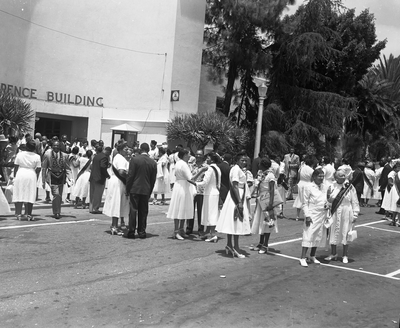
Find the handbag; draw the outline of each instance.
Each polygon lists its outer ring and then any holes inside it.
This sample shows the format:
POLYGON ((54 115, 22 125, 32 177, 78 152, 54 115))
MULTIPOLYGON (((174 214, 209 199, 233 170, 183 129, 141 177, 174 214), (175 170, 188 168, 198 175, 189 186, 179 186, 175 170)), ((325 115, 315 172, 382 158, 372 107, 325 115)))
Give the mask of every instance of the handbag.
MULTIPOLYGON (((259 195, 258 200, 263 211, 265 211, 268 206, 270 202, 270 194, 268 193, 263 193, 259 195)), ((274 191, 274 195, 272 207, 275 207, 281 205, 283 202, 282 198, 277 188, 275 186, 274 191)))
POLYGON ((357 230, 353 230, 351 229, 348 233, 347 237, 347 241, 350 242, 352 242, 357 239, 357 230))
POLYGON ((324 222, 324 225, 326 229, 331 228, 329 227, 333 224, 333 220, 330 210, 328 210, 326 218, 324 222))

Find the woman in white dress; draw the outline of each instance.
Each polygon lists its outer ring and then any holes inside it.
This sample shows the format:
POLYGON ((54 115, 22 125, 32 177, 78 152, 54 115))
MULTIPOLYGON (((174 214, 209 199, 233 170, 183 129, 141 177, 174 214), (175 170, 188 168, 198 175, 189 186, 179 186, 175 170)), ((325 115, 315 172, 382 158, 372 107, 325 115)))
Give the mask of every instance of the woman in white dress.
POLYGON ((202 208, 201 223, 202 226, 206 227, 205 235, 208 237, 204 240, 207 242, 217 242, 218 238, 215 234, 215 228, 217 224, 219 216, 219 206, 221 179, 221 173, 220 169, 216 164, 219 160, 218 154, 211 152, 206 155, 206 163, 209 165, 207 170, 205 173, 202 181, 196 183, 198 188, 204 189, 204 195, 202 208))
MULTIPOLYGON (((189 151, 185 149, 180 149, 177 154, 180 160, 177 161, 175 165, 175 176, 176 178, 172 192, 171 199, 167 214, 167 218, 174 220, 174 232, 172 237, 178 240, 182 240, 189 237, 184 232, 184 221, 193 217, 194 205, 193 203, 195 188, 192 184, 196 184, 190 180, 198 176, 193 177, 192 176, 188 163, 189 157, 189 151)), ((200 173, 204 172, 207 168, 199 170, 200 173)))
POLYGON ((112 174, 108 183, 108 187, 103 209, 103 214, 104 214, 112 218, 112 222, 110 228, 111 234, 122 235, 122 231, 118 229, 118 219, 121 218, 121 226, 125 226, 124 218, 129 216, 129 198, 126 194, 126 178, 129 166, 129 162, 124 157, 128 148, 127 143, 118 144, 116 149, 118 153, 114 156, 112 163, 112 174))
POLYGON ((79 151, 79 147, 76 146, 72 148, 71 154, 68 155, 68 162, 69 160, 71 170, 72 178, 73 183, 70 186, 67 182, 66 185, 66 189, 65 189, 67 194, 66 201, 67 203, 71 202, 71 198, 70 200, 71 195, 74 195, 74 191, 76 179, 79 172, 79 157, 78 155, 79 151))
POLYGON ((387 187, 382 203, 382 208, 391 213, 392 213, 392 221, 391 225, 396 226, 400 226, 399 220, 398 216, 400 212, 400 204, 398 204, 400 197, 400 161, 396 161, 393 167, 393 170, 389 173, 388 178, 388 183, 387 187))
POLYGON ((300 218, 300 213, 304 201, 303 196, 304 192, 304 188, 311 183, 311 178, 314 171, 315 170, 311 167, 314 163, 314 161, 313 157, 309 156, 308 155, 305 159, 304 164, 300 167, 299 171, 298 194, 293 204, 293 208, 297 208, 297 213, 296 220, 297 222, 300 218))
POLYGON ((15 213, 19 221, 22 217, 22 204, 25 203, 25 211, 28 221, 33 220, 32 214, 33 204, 36 198, 37 181, 41 166, 41 159, 39 155, 35 153, 36 145, 35 141, 29 140, 26 144, 26 151, 19 151, 15 159, 14 166, 14 172, 15 176, 14 181, 13 197, 12 200, 15 204, 15 213))
POLYGON ((85 154, 81 157, 80 157, 78 161, 79 165, 79 171, 77 177, 75 181, 75 185, 73 190, 75 199, 75 208, 79 208, 78 207, 81 202, 83 210, 89 205, 86 203, 86 199, 90 199, 89 195, 90 185, 89 181, 91 169, 91 163, 93 154, 92 150, 87 150, 85 154))
POLYGON ((239 235, 248 235, 251 231, 250 226, 248 202, 246 201, 251 197, 248 189, 246 176, 243 170, 247 164, 247 155, 245 152, 241 152, 236 155, 236 165, 232 167, 229 174, 230 186, 230 191, 227 196, 220 214, 216 229, 218 232, 227 234, 227 245, 225 249, 227 254, 231 253, 233 257, 245 258, 245 255, 241 253, 239 246, 239 235), (234 241, 234 246, 232 246, 232 234, 234 241))
POLYGON ((175 174, 175 166, 178 158, 177 154, 177 150, 173 150, 173 152, 168 156, 169 162, 169 174, 170 189, 172 190, 176 179, 175 174))
POLYGON ((302 251, 300 261, 301 266, 306 267, 308 266, 306 256, 309 247, 311 247, 310 258, 313 263, 320 264, 320 261, 316 259, 315 255, 316 253, 317 247, 325 246, 326 242, 326 229, 324 225, 327 213, 328 206, 327 205, 327 191, 323 183, 324 177, 324 173, 322 169, 315 169, 312 175, 312 182, 308 184, 304 187, 303 196, 304 201, 302 209, 304 213, 305 219, 303 226, 302 251))
POLYGON ((343 244, 343 257, 342 259, 343 263, 348 263, 348 233, 351 231, 360 211, 357 195, 355 188, 348 182, 345 183, 346 179, 346 174, 344 171, 338 170, 335 175, 336 182, 328 188, 328 202, 332 204, 331 208, 332 218, 332 223, 330 227, 330 235, 329 240, 331 247, 331 255, 324 259, 328 261, 337 260, 337 245, 343 244))
POLYGON ((166 153, 164 148, 159 148, 159 155, 160 157, 157 163, 157 173, 155 185, 153 189, 154 196, 153 205, 165 205, 165 194, 169 192, 170 187, 169 174, 168 166, 169 160, 168 156, 166 153), (161 202, 159 203, 157 199, 158 194, 161 194, 161 202))
POLYGON ((259 169, 257 178, 255 181, 255 190, 257 190, 258 194, 255 211, 252 224, 251 233, 254 234, 259 234, 260 237, 258 245, 250 248, 251 250, 258 251, 259 254, 265 254, 268 250, 268 244, 271 232, 274 228, 277 229, 277 218, 280 212, 280 204, 274 205, 274 199, 275 189, 277 188, 276 177, 271 166, 271 161, 267 158, 262 158, 259 164, 259 169))
POLYGON ((364 198, 364 203, 363 203, 365 207, 371 207, 368 203, 369 199, 375 199, 376 197, 374 187, 376 179, 375 173, 373 169, 374 166, 372 162, 368 162, 365 167, 364 170, 363 176, 364 180, 364 186, 362 196, 363 200, 364 198))

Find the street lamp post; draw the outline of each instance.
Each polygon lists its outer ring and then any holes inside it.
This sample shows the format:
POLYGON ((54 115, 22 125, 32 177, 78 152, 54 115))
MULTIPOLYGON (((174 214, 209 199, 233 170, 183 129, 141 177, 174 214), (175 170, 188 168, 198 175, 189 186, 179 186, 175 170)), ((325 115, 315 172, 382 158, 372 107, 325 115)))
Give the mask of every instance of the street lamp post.
POLYGON ((258 77, 253 77, 253 81, 258 88, 259 100, 259 105, 257 121, 256 134, 255 143, 254 154, 254 158, 257 158, 260 151, 261 139, 262 123, 264 104, 264 100, 265 100, 268 87, 270 81, 267 79, 262 78, 258 77))

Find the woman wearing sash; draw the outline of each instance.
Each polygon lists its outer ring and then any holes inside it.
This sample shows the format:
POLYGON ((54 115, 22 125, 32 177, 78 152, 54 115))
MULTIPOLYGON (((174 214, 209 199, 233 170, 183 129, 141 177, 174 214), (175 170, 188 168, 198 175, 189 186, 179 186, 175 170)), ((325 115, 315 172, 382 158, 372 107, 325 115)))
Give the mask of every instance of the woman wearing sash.
POLYGON ((89 199, 89 189, 90 191, 89 182, 90 172, 91 166, 91 162, 93 153, 91 150, 87 150, 85 154, 77 160, 79 166, 79 170, 76 178, 74 187, 73 194, 75 198, 75 208, 78 208, 80 202, 84 210, 88 204, 86 203, 86 199, 89 199))
POLYGON ((218 232, 227 234, 227 245, 225 248, 227 254, 231 253, 233 257, 245 258, 245 255, 240 253, 239 242, 239 235, 247 235, 251 233, 249 217, 249 210, 247 200, 250 196, 248 189, 246 176, 242 169, 247 166, 247 154, 244 152, 239 152, 236 156, 236 165, 232 167, 229 174, 230 186, 230 191, 227 196, 222 209, 220 215, 216 228, 218 232), (234 247, 232 244, 232 235, 234 240, 234 247))
POLYGON ((311 247, 310 258, 313 263, 320 264, 319 260, 317 260, 315 256, 317 247, 325 246, 326 240, 326 228, 324 227, 327 211, 327 191, 323 183, 324 177, 324 173, 322 169, 315 169, 312 174, 312 182, 304 187, 304 200, 302 208, 304 212, 305 219, 303 227, 302 250, 300 261, 301 266, 306 267, 308 266, 306 256, 308 248, 311 247))
POLYGON ((129 216, 129 198, 126 194, 126 177, 129 166, 129 162, 124 157, 128 148, 127 143, 120 143, 116 148, 118 153, 114 157, 112 163, 112 174, 108 182, 108 187, 103 209, 103 214, 104 214, 112 218, 112 222, 110 228, 111 234, 122 235, 122 231, 118 230, 118 219, 121 218, 121 226, 125 226, 124 218, 129 216))
POLYGON ((301 167, 298 174, 299 174, 298 190, 298 194, 295 200, 294 199, 293 207, 297 209, 296 221, 300 220, 300 212, 302 208, 303 202, 303 200, 304 188, 311 183, 311 177, 314 171, 313 167, 312 167, 314 163, 314 158, 310 156, 306 156, 304 163, 301 167))
POLYGON ((363 189, 362 198, 365 199, 363 203, 365 207, 371 207, 368 203, 369 199, 375 199, 376 194, 375 196, 374 187, 376 178, 374 170, 373 171, 374 166, 372 162, 368 162, 365 167, 363 171, 364 185, 363 189))
POLYGON ((159 148, 159 155, 160 157, 157 163, 157 173, 155 185, 153 190, 154 196, 153 205, 165 205, 165 194, 169 191, 170 187, 169 176, 168 166, 169 160, 164 148, 159 148), (161 201, 160 204, 157 200, 157 195, 161 193, 161 201))
POLYGON ((202 207, 201 223, 206 229, 204 238, 206 242, 217 242, 218 238, 215 234, 215 228, 217 224, 219 216, 219 205, 221 181, 221 173, 220 169, 216 164, 219 160, 218 154, 211 152, 206 155, 206 163, 209 165, 207 170, 205 173, 202 181, 196 183, 198 188, 204 188, 204 195, 202 207))
POLYGON ((360 211, 356 190, 353 185, 348 182, 345 183, 346 179, 346 174, 343 170, 338 170, 335 175, 336 182, 328 189, 328 202, 332 204, 331 207, 332 223, 330 227, 330 235, 329 240, 331 247, 331 255, 330 255, 324 259, 328 261, 335 260, 338 258, 337 249, 337 245, 343 244, 343 257, 342 259, 343 263, 348 263, 348 243, 347 238, 349 231, 351 231, 360 211))
POLYGON ((274 198, 275 190, 277 187, 276 178, 271 167, 271 161, 267 158, 262 158, 259 164, 259 169, 257 178, 255 181, 255 188, 258 192, 258 194, 251 232, 253 234, 260 234, 260 239, 258 245, 250 248, 251 250, 258 251, 259 254, 265 254, 268 250, 268 244, 271 232, 274 227, 277 231, 277 218, 280 212, 280 203, 274 204, 274 198))
POLYGON ((391 225, 396 226, 400 226, 398 216, 400 212, 400 172, 399 174, 400 168, 400 160, 394 163, 393 169, 388 175, 388 183, 386 191, 382 203, 382 207, 387 211, 392 213, 392 221, 391 225))

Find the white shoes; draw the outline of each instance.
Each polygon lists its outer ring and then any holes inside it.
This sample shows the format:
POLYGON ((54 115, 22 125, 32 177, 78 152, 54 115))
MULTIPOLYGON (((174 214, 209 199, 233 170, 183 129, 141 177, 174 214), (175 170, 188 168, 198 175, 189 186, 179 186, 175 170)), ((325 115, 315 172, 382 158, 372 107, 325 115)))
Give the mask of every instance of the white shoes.
POLYGON ((315 264, 320 264, 321 263, 318 259, 317 260, 315 256, 311 257, 310 256, 310 260, 315 264))
POLYGON ((347 264, 348 262, 348 257, 346 256, 344 256, 342 260, 343 263, 347 264))
POLYGON ((300 258, 299 262, 300 260, 300 265, 303 267, 308 267, 307 261, 306 258, 300 258))

